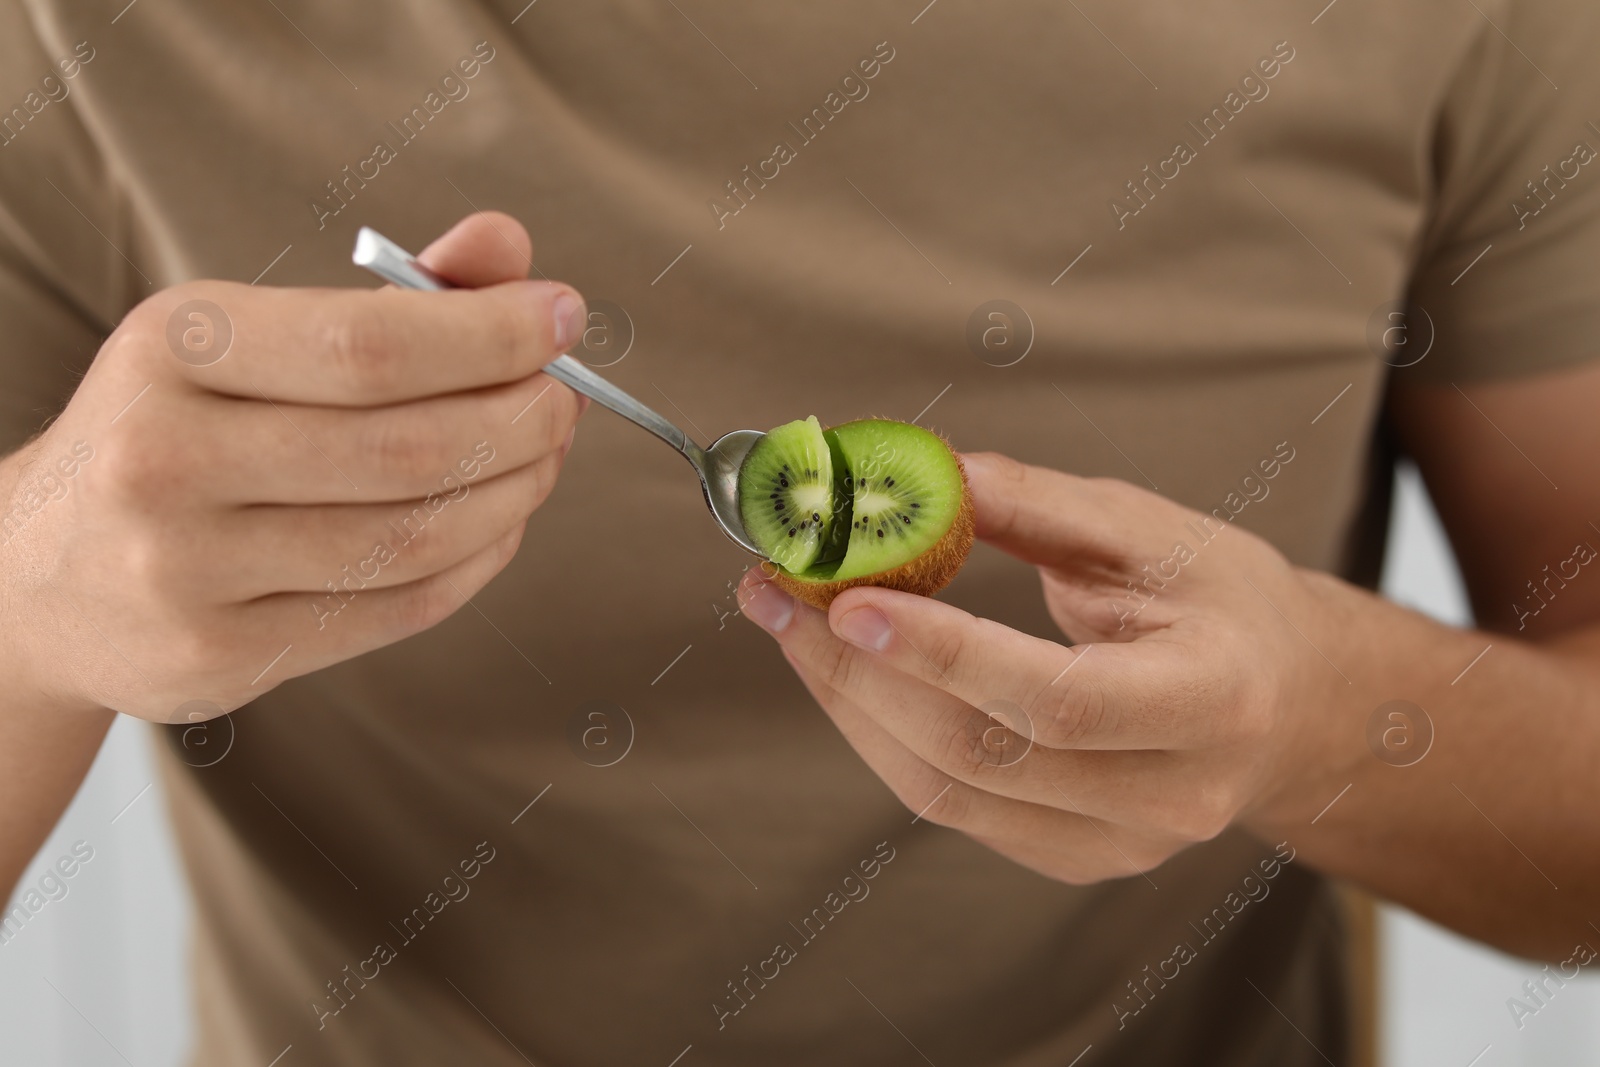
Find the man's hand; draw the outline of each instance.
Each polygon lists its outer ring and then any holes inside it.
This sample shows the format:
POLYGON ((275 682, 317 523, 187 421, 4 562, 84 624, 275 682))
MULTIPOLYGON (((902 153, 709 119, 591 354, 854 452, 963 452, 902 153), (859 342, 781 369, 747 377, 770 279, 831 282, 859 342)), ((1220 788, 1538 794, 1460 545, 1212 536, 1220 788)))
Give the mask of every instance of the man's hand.
POLYGON ((1454 929, 1513 951, 1560 961, 1591 936, 1600 897, 1600 779, 1600 629, 1589 626, 1542 647, 1500 635, 1448 628, 1324 574, 1292 566, 1263 539, 1122 482, 1073 477, 990 455, 966 456, 981 538, 1039 568, 1050 613, 1073 645, 1038 639, 936 601, 882 589, 856 587, 839 596, 826 614, 796 603, 752 570, 739 589, 744 613, 777 637, 786 656, 843 734, 911 812, 957 829, 1044 875, 1074 884, 1144 873, 1186 846, 1238 824, 1269 842, 1289 841, 1306 863, 1354 881, 1454 929), (1415 712, 1406 747, 1390 748, 1397 699, 1415 712))
POLYGON ((1348 686, 1296 629, 1325 626, 1318 591, 1263 540, 1123 482, 1073 477, 992 455, 966 456, 982 539, 1040 568, 1049 611, 1074 647, 1028 636, 936 601, 878 588, 849 589, 825 614, 795 603, 752 571, 742 590, 745 613, 774 633, 805 683, 861 755, 914 813, 967 833, 1021 863, 1064 882, 1081 883, 1147 871, 1189 843, 1209 839, 1286 785, 1348 686))
POLYGON ((0 562, 1 657, 9 686, 38 696, 35 707, 108 708, 157 721, 183 721, 235 708, 284 681, 425 630, 460 608, 511 559, 528 517, 551 492, 581 409, 578 398, 539 370, 574 341, 584 319, 581 298, 566 285, 526 280, 527 234, 507 216, 476 215, 462 222, 422 254, 430 266, 469 288, 446 292, 280 289, 208 281, 177 286, 140 303, 109 337, 62 416, 10 463, 0 562))

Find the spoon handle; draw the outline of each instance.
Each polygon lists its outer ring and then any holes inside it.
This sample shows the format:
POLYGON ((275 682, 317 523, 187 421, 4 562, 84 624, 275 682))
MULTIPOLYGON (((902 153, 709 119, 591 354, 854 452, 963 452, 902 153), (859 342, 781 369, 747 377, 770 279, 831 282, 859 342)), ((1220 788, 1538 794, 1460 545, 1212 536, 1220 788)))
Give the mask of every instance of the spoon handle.
MULTIPOLYGON (((571 356, 563 354, 545 366, 544 373, 645 429, 670 445, 698 467, 704 462, 704 450, 678 427, 571 356)), ((452 284, 422 264, 398 245, 369 227, 361 227, 352 257, 353 262, 401 288, 432 291, 454 288, 452 284)))

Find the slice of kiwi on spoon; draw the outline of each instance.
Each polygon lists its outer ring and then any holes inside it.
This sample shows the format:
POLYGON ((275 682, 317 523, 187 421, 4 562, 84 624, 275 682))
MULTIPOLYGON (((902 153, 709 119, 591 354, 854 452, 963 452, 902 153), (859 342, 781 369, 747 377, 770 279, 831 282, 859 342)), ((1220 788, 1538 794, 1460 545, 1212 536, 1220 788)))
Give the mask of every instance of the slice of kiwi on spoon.
POLYGON ((773 429, 753 448, 741 468, 739 478, 740 509, 746 533, 780 569, 801 573, 816 563, 834 516, 834 480, 832 454, 819 422, 813 417, 773 429))
POLYGON ((875 585, 929 596, 946 586, 964 564, 973 542, 973 509, 962 463, 943 438, 919 426, 883 419, 858 420, 824 431, 813 417, 774 428, 752 448, 739 472, 739 505, 747 534, 775 565, 774 581, 791 594, 824 610, 839 593, 856 585, 875 585))

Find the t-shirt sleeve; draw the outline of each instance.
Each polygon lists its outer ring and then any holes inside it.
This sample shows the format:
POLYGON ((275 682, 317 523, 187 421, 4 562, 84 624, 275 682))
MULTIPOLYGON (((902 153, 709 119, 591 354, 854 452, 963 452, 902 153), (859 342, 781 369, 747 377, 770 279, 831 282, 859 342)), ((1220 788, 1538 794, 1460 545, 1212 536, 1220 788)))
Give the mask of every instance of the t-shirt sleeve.
MULTIPOLYGON (((12 452, 44 427, 61 410, 113 324, 143 295, 144 283, 116 245, 129 249, 124 202, 75 105, 75 89, 96 74, 92 61, 84 65, 75 53, 76 42, 48 40, 31 23, 23 4, 0 4, 0 455, 12 452)), ((90 41, 80 55, 96 47, 90 41)))
POLYGON ((1484 2, 1470 16, 1481 24, 1441 106, 1432 153, 1433 205, 1410 288, 1412 336, 1424 311, 1435 329, 1434 347, 1420 362, 1399 372, 1402 379, 1444 382, 1506 378, 1579 365, 1600 355, 1600 90, 1600 5, 1593 0, 1511 0, 1499 5, 1484 2))

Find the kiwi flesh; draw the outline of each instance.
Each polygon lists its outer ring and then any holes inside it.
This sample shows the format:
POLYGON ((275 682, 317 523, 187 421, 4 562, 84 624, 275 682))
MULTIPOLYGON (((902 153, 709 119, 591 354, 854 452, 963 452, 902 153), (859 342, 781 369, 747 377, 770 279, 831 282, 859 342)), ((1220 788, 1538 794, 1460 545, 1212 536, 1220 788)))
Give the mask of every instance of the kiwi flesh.
POLYGON ((942 437, 918 426, 884 419, 858 420, 824 431, 813 417, 775 428, 752 448, 739 474, 740 509, 749 537, 773 561, 775 582, 793 595, 824 610, 838 594, 855 585, 875 585, 930 596, 949 583, 964 563, 973 542, 973 511, 962 463, 942 437), (822 504, 816 490, 827 484, 829 499, 822 504))
POLYGON ((799 572, 808 569, 817 561, 834 514, 834 475, 831 449, 817 420, 813 417, 780 426, 764 436, 742 464, 739 479, 740 510, 747 534, 780 569, 799 572))

